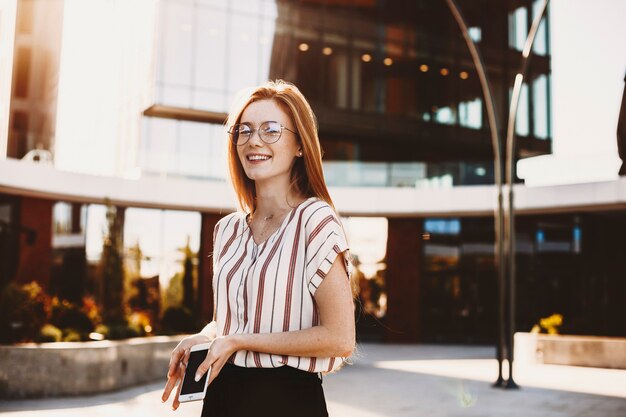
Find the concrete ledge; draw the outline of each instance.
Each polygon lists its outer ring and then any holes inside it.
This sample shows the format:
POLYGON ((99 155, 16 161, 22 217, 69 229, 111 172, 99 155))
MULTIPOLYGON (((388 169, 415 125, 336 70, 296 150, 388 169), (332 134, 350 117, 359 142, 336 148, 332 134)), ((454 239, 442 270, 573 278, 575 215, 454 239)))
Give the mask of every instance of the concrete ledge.
POLYGON ((35 344, 24 344, 12 346, 0 346, 0 398, 27 398, 82 395, 111 391, 143 383, 161 380, 165 383, 168 363, 171 352, 184 336, 156 336, 119 341, 79 342, 35 344))
POLYGON ((515 361, 532 364, 550 364, 619 369, 626 369, 626 338, 589 336, 555 335, 524 333, 515 333, 515 361))

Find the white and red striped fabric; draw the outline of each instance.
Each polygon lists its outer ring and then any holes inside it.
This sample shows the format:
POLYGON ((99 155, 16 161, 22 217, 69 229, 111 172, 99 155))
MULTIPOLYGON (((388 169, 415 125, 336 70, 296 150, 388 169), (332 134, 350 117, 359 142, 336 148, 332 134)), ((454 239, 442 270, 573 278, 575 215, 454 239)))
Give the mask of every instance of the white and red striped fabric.
MULTIPOLYGON (((215 226, 213 262, 214 268, 213 285, 217 331, 218 335, 285 332, 310 328, 319 324, 319 313, 313 296, 339 253, 344 253, 344 260, 349 279, 352 272, 351 257, 344 232, 336 213, 328 203, 316 197, 310 197, 293 209, 284 219, 280 227, 260 245, 256 244, 246 220, 247 213, 236 212, 223 217, 215 226)), ((286 365, 309 372, 329 372, 337 368, 345 358, 283 356, 249 351, 239 351, 228 361, 238 366, 268 368, 286 365)))

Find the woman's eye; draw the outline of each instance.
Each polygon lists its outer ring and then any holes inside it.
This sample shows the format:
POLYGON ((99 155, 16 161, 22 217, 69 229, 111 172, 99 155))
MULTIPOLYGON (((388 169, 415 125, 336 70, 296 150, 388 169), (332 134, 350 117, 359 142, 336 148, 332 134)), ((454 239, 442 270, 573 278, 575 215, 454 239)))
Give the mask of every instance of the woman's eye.
POLYGON ((263 131, 268 134, 276 134, 280 132, 280 128, 277 126, 268 126, 264 128, 263 131))

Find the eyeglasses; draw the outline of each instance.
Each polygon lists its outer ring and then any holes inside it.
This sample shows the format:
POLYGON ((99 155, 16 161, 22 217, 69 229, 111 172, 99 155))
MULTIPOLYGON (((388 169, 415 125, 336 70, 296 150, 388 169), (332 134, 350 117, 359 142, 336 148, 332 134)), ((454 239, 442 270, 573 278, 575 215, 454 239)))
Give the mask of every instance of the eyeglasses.
POLYGON ((228 131, 230 138, 235 145, 240 146, 248 142, 248 141, 257 130, 260 138, 266 143, 271 144, 276 142, 280 139, 283 129, 295 134, 297 133, 275 121, 266 121, 261 124, 258 129, 254 129, 249 125, 245 123, 240 124, 236 124, 230 127, 228 131))

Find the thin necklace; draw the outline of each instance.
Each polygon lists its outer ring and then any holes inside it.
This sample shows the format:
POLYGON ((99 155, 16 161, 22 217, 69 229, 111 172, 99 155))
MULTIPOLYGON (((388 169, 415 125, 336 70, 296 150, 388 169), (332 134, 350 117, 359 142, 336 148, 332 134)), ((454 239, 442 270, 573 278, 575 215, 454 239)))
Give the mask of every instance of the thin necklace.
MULTIPOLYGON (((266 222, 273 219, 275 217, 275 213, 274 213, 267 216, 264 216, 263 219, 266 222)), ((253 219, 253 213, 250 213, 249 217, 248 215, 248 225, 250 225, 253 219)), ((300 203, 295 206, 290 208, 289 212, 290 211, 292 210, 296 207, 302 203, 300 203)))

